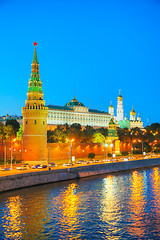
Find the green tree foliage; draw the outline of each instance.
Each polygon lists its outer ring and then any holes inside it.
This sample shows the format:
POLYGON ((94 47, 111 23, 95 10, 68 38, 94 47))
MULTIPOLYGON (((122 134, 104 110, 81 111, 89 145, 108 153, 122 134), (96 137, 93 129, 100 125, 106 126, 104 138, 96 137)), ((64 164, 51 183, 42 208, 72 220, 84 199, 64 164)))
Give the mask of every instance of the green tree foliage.
POLYGON ((94 134, 96 130, 92 127, 90 126, 86 126, 84 130, 83 131, 83 142, 90 143, 92 141, 93 135, 94 134))
MULTIPOLYGON (((66 142, 66 139, 70 139, 68 140, 74 139, 74 142, 83 143, 91 143, 89 142, 100 143, 105 142, 105 138, 107 134, 107 129, 103 128, 95 129, 91 126, 87 126, 83 129, 80 124, 73 124, 70 126, 67 124, 64 125, 60 125, 54 130, 50 130, 47 132, 47 136, 48 142, 57 142, 62 143, 66 142)), ((133 151, 136 151, 142 153, 142 143, 143 145, 143 150, 146 152, 154 151, 155 152, 160 152, 160 124, 158 123, 154 123, 156 124, 151 124, 151 126, 147 126, 144 130, 137 128, 130 129, 126 128, 122 129, 121 128, 117 128, 117 133, 121 142, 124 143, 128 143, 132 144, 133 151)), ((0 139, 3 139, 5 134, 4 130, 2 125, 0 125, 0 139)))
POLYGON ((63 127, 64 126, 58 125, 56 129, 53 131, 51 130, 47 131, 47 138, 49 143, 53 143, 55 142, 62 143, 66 142, 66 132, 63 127))
POLYGON ((104 134, 103 136, 100 132, 96 132, 98 133, 94 133, 92 140, 93 143, 103 143, 105 140, 104 134))
POLYGON ((107 154, 108 157, 112 157, 112 154, 110 153, 107 154))
POLYGON ((13 128, 12 125, 6 125, 8 126, 3 126, 4 138, 4 139, 9 140, 14 137, 15 137, 15 133, 13 128))
POLYGON ((0 121, 0 140, 2 141, 4 138, 4 128, 3 130, 4 126, 0 121))
POLYGON ((88 158, 92 158, 91 159, 95 158, 95 153, 92 152, 88 154, 88 158))
POLYGON ((23 125, 20 125, 20 127, 17 133, 17 140, 22 140, 23 132, 23 125))
POLYGON ((98 128, 96 131, 97 133, 101 133, 104 137, 106 137, 108 133, 108 129, 106 128, 100 127, 102 128, 98 128))
POLYGON ((57 127, 57 129, 55 129, 53 139, 54 137, 54 142, 63 143, 66 141, 66 135, 65 131, 62 131, 64 130, 60 127, 57 127))
POLYGON ((15 137, 20 127, 19 121, 18 123, 16 119, 11 119, 6 121, 6 126, 11 125, 13 128, 15 135, 15 137))
POLYGON ((123 151, 121 154, 124 156, 127 156, 128 154, 128 152, 127 151, 123 151))

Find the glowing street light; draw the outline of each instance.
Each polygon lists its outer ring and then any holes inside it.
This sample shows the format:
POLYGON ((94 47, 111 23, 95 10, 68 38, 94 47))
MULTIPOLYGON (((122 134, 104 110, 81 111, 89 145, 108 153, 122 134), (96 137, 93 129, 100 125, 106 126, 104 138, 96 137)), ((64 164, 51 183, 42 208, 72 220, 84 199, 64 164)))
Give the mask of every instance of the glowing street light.
POLYGON ((70 142, 70 146, 68 147, 70 147, 71 155, 71 169, 72 167, 72 153, 73 143, 74 139, 70 140, 66 139, 66 141, 70 142))
POLYGON ((112 149, 112 162, 113 160, 113 146, 114 146, 112 142, 110 145, 110 146, 112 149))
POLYGON ((106 149, 106 155, 105 153, 106 156, 106 160, 107 158, 107 147, 110 145, 106 143, 104 145, 106 149))
POLYGON ((11 140, 11 167, 10 168, 12 169, 13 154, 12 143, 16 141, 18 139, 14 138, 15 139, 11 140))

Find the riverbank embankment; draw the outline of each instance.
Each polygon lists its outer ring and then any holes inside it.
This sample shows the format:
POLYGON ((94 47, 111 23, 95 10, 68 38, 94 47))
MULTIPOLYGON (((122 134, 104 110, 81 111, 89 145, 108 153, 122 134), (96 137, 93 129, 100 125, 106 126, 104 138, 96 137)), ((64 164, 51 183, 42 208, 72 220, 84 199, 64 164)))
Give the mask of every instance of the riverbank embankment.
POLYGON ((98 175, 103 174, 118 172, 137 169, 146 168, 156 166, 160 166, 160 158, 155 158, 153 159, 147 159, 130 161, 124 162, 120 162, 101 164, 91 165, 72 168, 60 169, 53 170, 47 171, 42 171, 25 173, 0 177, 0 192, 27 187, 44 184, 50 183, 75 179, 98 175))

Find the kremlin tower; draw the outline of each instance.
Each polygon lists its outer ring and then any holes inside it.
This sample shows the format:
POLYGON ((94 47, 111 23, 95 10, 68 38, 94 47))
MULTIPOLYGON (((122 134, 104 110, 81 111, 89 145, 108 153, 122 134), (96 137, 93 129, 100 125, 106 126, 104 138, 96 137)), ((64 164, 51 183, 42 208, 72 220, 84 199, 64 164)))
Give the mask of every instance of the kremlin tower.
POLYGON ((29 81, 29 83, 27 95, 27 99, 25 102, 25 107, 22 107, 23 123, 23 161, 29 163, 31 160, 32 164, 46 164, 47 162, 47 123, 48 109, 45 105, 45 101, 43 100, 42 81, 40 80, 39 69, 39 64, 36 50, 37 44, 35 41, 34 46, 35 46, 33 59, 32 64, 32 69, 31 78, 29 81))
POLYGON ((117 120, 116 118, 117 122, 118 122, 122 120, 123 120, 123 101, 122 97, 120 93, 120 90, 119 92, 119 96, 117 98, 117 120))

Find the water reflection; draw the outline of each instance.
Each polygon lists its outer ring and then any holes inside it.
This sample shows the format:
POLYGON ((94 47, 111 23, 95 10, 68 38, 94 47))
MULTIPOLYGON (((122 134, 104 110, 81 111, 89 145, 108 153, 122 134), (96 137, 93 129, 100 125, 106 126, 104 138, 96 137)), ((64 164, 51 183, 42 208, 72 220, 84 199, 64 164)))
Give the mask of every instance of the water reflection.
POLYGON ((154 168, 152 174, 150 175, 152 182, 152 192, 153 190, 152 198, 153 196, 152 205, 153 205, 151 209, 152 214, 154 221, 154 226, 157 231, 160 232, 160 175, 159 170, 156 166, 156 168, 154 168))
POLYGON ((82 235, 78 234, 76 236, 76 238, 75 238, 73 233, 74 231, 74 230, 78 229, 79 225, 79 212, 78 212, 80 204, 81 204, 81 197, 80 193, 77 193, 77 189, 78 185, 75 183, 71 183, 66 190, 59 195, 56 199, 57 204, 61 203, 58 209, 60 216, 60 228, 61 234, 60 238, 66 238, 67 235, 67 239, 76 239, 78 238, 82 235))
POLYGON ((19 195, 14 197, 10 197, 6 203, 4 210, 4 214, 2 218, 4 231, 4 235, 5 239, 20 239, 21 235, 22 237, 22 232, 21 232, 23 223, 22 225, 21 212, 21 203, 19 195))
POLYGON ((129 233, 139 238, 143 237, 143 236, 145 229, 145 225, 143 217, 144 217, 144 209, 146 201, 145 200, 144 193, 144 189, 143 174, 136 171, 134 171, 133 173, 132 171, 132 176, 130 177, 131 189, 131 193, 130 197, 129 206, 128 204, 130 215, 129 219, 130 225, 129 223, 128 229, 129 233))
POLYGON ((108 239, 112 240, 129 239, 160 239, 160 168, 154 168, 145 170, 113 174, 114 175, 105 175, 78 180, 45 185, 15 191, 1 194, 0 203, 0 240, 9 239, 20 240, 45 239, 49 240, 56 239, 96 239, 100 240, 108 239))
POLYGON ((101 216, 100 216, 102 220, 107 226, 105 233, 106 237, 109 237, 109 239, 120 239, 118 238, 120 237, 116 236, 119 232, 120 231, 120 227, 118 223, 120 220, 121 213, 120 206, 118 203, 118 197, 119 197, 117 193, 116 184, 114 184, 114 177, 111 175, 104 179, 103 183, 103 187, 101 203, 101 216), (110 234, 111 231, 113 235, 110 234))

